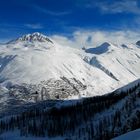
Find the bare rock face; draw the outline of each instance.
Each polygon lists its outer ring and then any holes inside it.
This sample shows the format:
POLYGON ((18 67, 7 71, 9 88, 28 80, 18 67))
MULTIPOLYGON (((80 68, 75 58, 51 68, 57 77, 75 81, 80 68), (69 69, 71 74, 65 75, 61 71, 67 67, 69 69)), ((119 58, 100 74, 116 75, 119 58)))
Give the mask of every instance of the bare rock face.
POLYGON ((21 85, 11 85, 9 88, 9 95, 17 99, 18 100, 30 101, 34 102, 51 99, 64 99, 68 98, 72 96, 80 96, 80 91, 82 91, 86 89, 86 86, 82 84, 79 80, 77 80, 74 78, 69 79, 65 77, 61 77, 61 79, 60 80, 56 80, 52 79, 46 81, 42 81, 38 84, 37 85, 33 84, 25 84, 25 83, 21 85))

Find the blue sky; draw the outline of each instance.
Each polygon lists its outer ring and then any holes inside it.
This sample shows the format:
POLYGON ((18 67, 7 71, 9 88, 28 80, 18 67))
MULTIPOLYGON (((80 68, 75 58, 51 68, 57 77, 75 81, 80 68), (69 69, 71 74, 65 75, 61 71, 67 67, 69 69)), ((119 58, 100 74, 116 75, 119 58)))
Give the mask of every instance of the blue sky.
POLYGON ((18 37, 23 34, 35 32, 41 32, 52 36, 57 34, 65 36, 70 37, 72 36, 74 32, 78 31, 102 31, 107 32, 118 31, 122 31, 130 30, 134 32, 139 31, 140 23, 140 0, 1 0, 0 3, 0 40, 5 40, 18 37))

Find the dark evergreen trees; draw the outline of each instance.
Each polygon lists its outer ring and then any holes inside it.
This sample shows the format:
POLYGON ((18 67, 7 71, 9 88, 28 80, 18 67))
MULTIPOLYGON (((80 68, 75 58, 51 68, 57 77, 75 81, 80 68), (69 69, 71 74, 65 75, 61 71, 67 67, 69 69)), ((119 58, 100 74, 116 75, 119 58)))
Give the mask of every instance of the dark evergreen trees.
MULTIPOLYGON (((133 109, 136 108, 136 101, 140 96, 140 91, 137 89, 140 89, 140 85, 139 84, 126 91, 114 92, 108 95, 100 96, 89 98, 82 99, 82 101, 77 103, 70 106, 64 106, 60 108, 55 107, 49 110, 47 110, 36 108, 26 111, 18 115, 13 116, 7 120, 0 120, 0 133, 8 131, 13 131, 17 128, 20 132, 21 136, 29 136, 29 135, 41 137, 49 136, 50 137, 63 136, 67 136, 67 135, 71 136, 75 135, 77 137, 74 139, 80 139, 82 136, 89 140, 97 139, 107 140, 122 133, 124 133, 131 129, 132 130, 140 127, 140 110, 137 110, 135 114, 131 119, 126 125, 122 126, 122 114, 124 114, 128 117, 133 109), (104 115, 101 120, 93 121, 95 115, 112 107, 117 103, 123 99, 126 99, 124 104, 123 108, 116 110, 110 115, 104 115)), ((42 93, 46 93, 43 90, 42 93)), ((42 94, 42 100, 44 95, 42 94)))

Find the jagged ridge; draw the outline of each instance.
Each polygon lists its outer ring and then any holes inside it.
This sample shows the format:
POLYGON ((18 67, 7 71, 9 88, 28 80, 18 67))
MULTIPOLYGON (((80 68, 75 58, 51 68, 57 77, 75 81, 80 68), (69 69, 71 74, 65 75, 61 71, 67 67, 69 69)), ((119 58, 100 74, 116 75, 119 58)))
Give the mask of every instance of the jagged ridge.
MULTIPOLYGON (((38 41, 39 42, 49 42, 53 44, 53 41, 52 41, 46 36, 38 32, 35 32, 35 33, 24 35, 23 36, 16 39, 15 42, 25 41, 32 42, 38 41)), ((10 43, 13 42, 12 40, 10 43)))

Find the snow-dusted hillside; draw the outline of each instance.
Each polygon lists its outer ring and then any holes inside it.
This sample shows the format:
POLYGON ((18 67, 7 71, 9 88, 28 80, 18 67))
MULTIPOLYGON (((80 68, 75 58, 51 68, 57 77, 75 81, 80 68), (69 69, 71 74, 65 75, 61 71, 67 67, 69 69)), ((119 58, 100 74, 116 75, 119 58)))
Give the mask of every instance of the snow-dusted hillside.
POLYGON ((138 129, 133 131, 132 131, 120 136, 113 139, 114 140, 140 140, 140 129, 138 129))
POLYGON ((39 33, 32 33, 34 34, 29 34, 12 41, 4 45, 0 45, 0 83, 1 87, 6 87, 10 92, 14 91, 15 92, 17 87, 17 92, 23 93, 24 92, 23 88, 26 87, 26 90, 34 92, 36 91, 40 92, 45 83, 50 83, 50 79, 53 86, 48 85, 44 87, 47 88, 47 92, 51 93, 55 89, 61 89, 66 91, 72 88, 77 92, 77 94, 65 96, 64 98, 77 98, 83 96, 88 96, 99 95, 104 94, 120 87, 139 78, 140 76, 140 49, 137 44, 124 45, 120 46, 109 43, 105 43, 100 46, 96 48, 89 48, 85 50, 76 49, 63 46, 43 35, 39 33), (31 89, 27 88, 31 86, 31 89), (19 88, 22 86, 22 89, 19 88))
MULTIPOLYGON (((92 97, 88 98, 84 98, 79 100, 54 100, 49 103, 54 104, 53 108, 48 108, 49 101, 45 101, 38 104, 30 104, 30 107, 26 108, 27 107, 16 107, 16 110, 19 110, 19 112, 15 114, 13 109, 12 114, 6 117, 1 117, 0 122, 0 139, 4 139, 9 140, 12 136, 12 139, 17 140, 30 139, 28 140, 36 139, 34 140, 40 139, 59 140, 64 140, 68 139, 73 140, 107 140, 118 136, 136 129, 140 128, 140 79, 125 86, 111 93, 101 96, 92 97)), ((135 133, 135 134, 139 134, 139 131, 135 133)))

